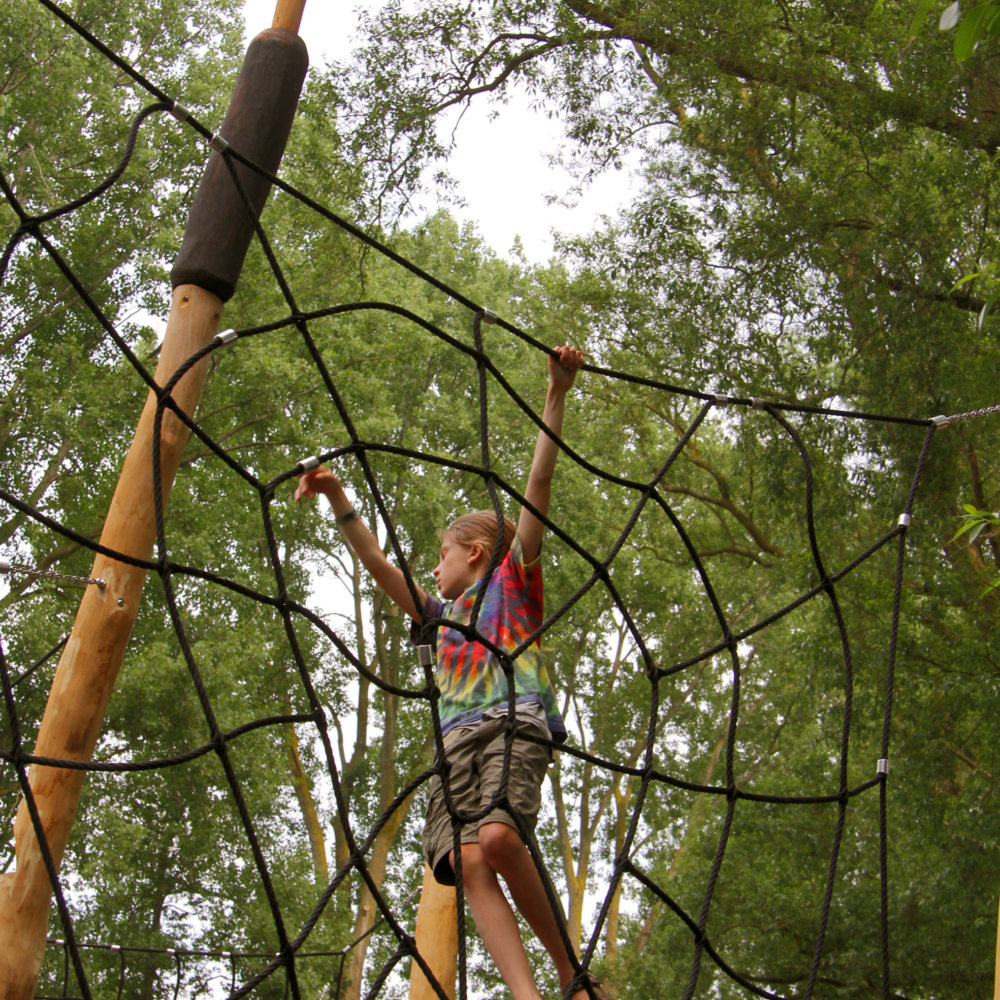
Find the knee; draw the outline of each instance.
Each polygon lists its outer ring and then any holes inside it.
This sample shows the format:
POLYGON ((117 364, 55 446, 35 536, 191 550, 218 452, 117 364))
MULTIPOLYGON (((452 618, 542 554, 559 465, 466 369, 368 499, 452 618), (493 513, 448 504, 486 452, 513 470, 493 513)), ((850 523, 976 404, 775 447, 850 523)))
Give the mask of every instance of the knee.
POLYGON ((504 823, 495 822, 484 824, 478 831, 478 842, 484 861, 495 871, 503 873, 526 852, 526 848, 518 832, 504 823))
MULTIPOLYGON (((486 873, 493 874, 480 844, 473 842, 461 844, 461 864, 464 880, 475 879, 486 873)), ((454 857, 454 851, 451 855, 453 869, 455 868, 454 857)))

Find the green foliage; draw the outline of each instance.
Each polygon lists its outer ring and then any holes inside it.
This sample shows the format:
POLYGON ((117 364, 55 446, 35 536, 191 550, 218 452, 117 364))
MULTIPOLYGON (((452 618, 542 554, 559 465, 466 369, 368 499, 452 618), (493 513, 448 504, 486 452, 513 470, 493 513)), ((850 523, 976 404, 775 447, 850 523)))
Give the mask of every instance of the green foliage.
MULTIPOLYGON (((971 547, 979 541, 980 545, 984 542, 994 539, 1000 532, 1000 516, 995 512, 981 510, 970 504, 963 504, 965 514, 960 517, 960 527, 950 541, 955 542, 964 535, 966 544, 971 547)), ((983 590, 980 596, 985 596, 1000 586, 1000 574, 990 579, 983 590)))
MULTIPOLYGON (((996 294, 995 154, 995 59, 984 44, 959 66, 938 33, 906 32, 912 12, 892 5, 539 3, 390 5, 367 21, 373 38, 353 67, 311 73, 282 171, 313 198, 369 225, 401 254, 549 344, 584 344, 593 363, 715 394, 924 416, 992 403, 998 350, 988 307, 996 294), (446 153, 434 115, 519 80, 564 123, 581 172, 642 158, 646 187, 619 219, 559 246, 560 261, 541 269, 506 262, 444 213, 392 228, 427 167, 446 153)), ((754 627, 820 581, 804 516, 808 482, 797 442, 765 412, 719 399, 646 500, 633 487, 656 476, 702 406, 701 399, 587 374, 570 403, 564 438, 592 469, 560 459, 545 550, 547 609, 569 608, 543 642, 572 736, 554 768, 538 834, 543 856, 584 936, 621 850, 692 917, 700 912, 725 823, 727 785, 768 796, 832 795, 870 780, 882 750, 894 553, 889 545, 836 584, 854 674, 849 687, 833 604, 823 591, 763 631, 754 627), (726 649, 673 669, 745 629, 734 660, 726 649), (618 762, 633 772, 604 770, 574 749, 618 762), (614 553, 606 586, 594 568, 614 553), (851 740, 840 759, 848 705, 851 740)), ((445 294, 353 242, 288 196, 275 195, 262 218, 300 314, 358 300, 370 306, 255 336, 214 353, 197 423, 258 482, 286 476, 301 458, 360 444, 414 579, 427 582, 441 527, 462 510, 488 505, 483 478, 461 467, 481 463, 478 389, 469 315, 445 294), (459 349, 376 302, 411 309, 466 348, 459 349), (313 348, 329 370, 355 439, 316 364, 313 348)), ((888 839, 893 990, 909 997, 962 998, 986 992, 992 951, 996 663, 995 595, 981 589, 996 573, 997 428, 984 420, 937 431, 910 530, 893 695, 888 839), (957 534, 949 514, 973 496, 957 534)), ((221 730, 312 706, 306 685, 329 711, 330 754, 307 725, 297 725, 299 774, 287 725, 246 731, 227 745, 291 937, 299 931, 347 855, 347 828, 362 836, 431 760, 427 706, 369 682, 323 629, 184 570, 172 574, 183 634, 221 730), (308 801, 319 814, 319 857, 309 840, 308 801), (340 782, 342 809, 332 801, 331 761, 340 782)), ((215 752, 164 769, 89 780, 64 868, 77 935, 106 942, 274 954, 278 936, 234 796, 215 752)), ((0 467, 12 490, 87 537, 97 535, 146 389, 52 266, 27 243, 15 253, 2 292, 0 467)), ((192 437, 166 513, 169 558, 275 597, 277 566, 291 599, 312 608, 383 685, 420 689, 403 622, 357 567, 319 505, 292 505, 289 480, 262 503, 252 482, 192 437)), ((31 209, 50 208, 87 189, 110 170, 131 116, 146 101, 28 0, 17 0, 5 30, 0 118, 5 131, 4 174, 31 209)), ((797 996, 813 958, 838 806, 739 801, 705 931, 724 959, 764 987, 797 996)), ((166 307, 164 277, 205 152, 170 116, 141 131, 134 167, 99 204, 51 224, 52 236, 143 360, 150 362, 166 307)), ((895 529, 926 429, 797 414, 788 418, 812 461, 812 526, 826 572, 835 573, 895 529)), ((207 745, 212 736, 158 578, 151 578, 97 756, 136 763, 207 745)), ((219 118, 236 66, 232 4, 122 3, 73 9, 208 120, 219 118)), ((824 987, 855 998, 878 996, 878 815, 871 792, 849 799, 821 968, 824 987)), ((682 995, 691 973, 692 933, 657 897, 627 876, 596 958, 621 998, 682 995)), ((80 593, 61 583, 18 579, 4 599, 3 654, 20 673, 68 631, 80 593)), ((511 514, 537 429, 514 398, 487 377, 491 464, 511 514)), ((367 856, 404 927, 413 927, 419 805, 367 856)), ((86 574, 91 554, 9 508, 0 539, 19 560, 86 574)), ((290 310, 255 246, 224 322, 243 330, 285 318, 290 310)), ((539 352, 497 327, 484 327, 487 351, 517 396, 539 409, 545 380, 539 352)), ((369 927, 358 877, 334 893, 304 949, 335 952, 369 927)), ((19 722, 30 746, 54 667, 51 661, 16 687, 19 722)), ((335 461, 367 521, 388 539, 363 463, 351 452, 335 461)), ((347 961, 356 988, 395 953, 396 939, 383 925, 347 961)), ((155 997, 171 984, 172 967, 151 959, 130 968, 127 993, 155 997)), ((319 995, 338 978, 337 958, 297 962, 303 995, 319 995)), ((183 990, 202 996, 231 971, 208 959, 185 965, 183 990)), ((87 957, 96 993, 117 988, 117 965, 100 954, 87 957)), ((744 995, 703 961, 698 995, 744 995)), ((473 948, 473 990, 499 990, 492 965, 473 948)), ((6 770, 0 782, 5 817, 18 796, 6 770)), ((263 960, 238 959, 237 981, 255 973, 263 960)), ((56 989, 58 956, 51 956, 43 985, 56 989)), ((273 975, 259 995, 284 989, 273 975)))
MULTIPOLYGON (((954 55, 957 62, 961 63, 971 58, 982 41, 994 37, 1000 30, 1000 4, 987 0, 974 6, 963 15, 959 0, 954 0, 945 7, 939 18, 939 30, 946 31, 955 29, 954 46, 954 55)), ((939 0, 920 0, 909 28, 909 36, 915 36, 921 29, 931 11, 940 6, 939 0)), ((875 7, 881 6, 883 0, 879 0, 875 7)))
MULTIPOLYGON (((413 171, 443 153, 430 121, 437 110, 523 86, 566 128, 564 156, 586 173, 640 158, 645 187, 632 206, 598 232, 560 244, 566 283, 550 282, 548 308, 570 307, 599 364, 717 393, 923 416, 976 409, 995 401, 996 340, 990 317, 995 296, 996 64, 985 3, 963 18, 955 51, 948 36, 916 30, 912 5, 749 4, 735 1, 714 4, 546 3, 423 5, 408 15, 395 6, 372 23, 365 59, 378 59, 392 86, 371 86, 366 71, 353 77, 356 106, 367 111, 357 134, 382 126, 413 171)), ((977 901, 953 890, 986 855, 923 840, 924 816, 947 816, 979 843, 972 815, 997 815, 971 776, 988 781, 995 727, 978 707, 995 680, 993 600, 974 606, 985 566, 998 563, 991 546, 976 545, 969 560, 950 540, 949 515, 968 492, 986 510, 996 497, 997 428, 983 420, 938 434, 924 476, 907 571, 892 752, 918 780, 892 792, 891 873, 902 869, 890 914, 898 989, 907 996, 965 996, 988 989, 992 929, 975 915, 995 910, 986 865, 977 901)), ((664 485, 729 612, 751 622, 780 606, 809 582, 801 468, 789 441, 761 416, 734 414, 705 423, 664 485)), ((739 726, 739 774, 755 787, 799 791, 834 780, 842 712, 839 644, 828 607, 818 599, 754 639, 746 653, 753 676, 739 726)), ((818 904, 815 874, 828 864, 830 810, 811 821, 741 807, 708 933, 747 967, 804 982, 818 904), (782 927, 759 930, 757 885, 774 885, 782 927)), ((898 517, 923 436, 907 429, 808 420, 797 424, 816 464, 816 525, 828 570, 878 538, 898 517)), ((685 566, 687 556, 649 510, 612 569, 658 662, 674 663, 691 634, 710 642, 717 624, 685 566)), ((880 753, 890 559, 887 553, 843 586, 856 683, 850 781, 862 780, 880 753)), ((690 913, 697 911, 721 821, 720 805, 669 792, 644 803, 648 853, 690 913)), ((869 910, 875 862, 871 808, 853 813, 823 967, 848 995, 868 995, 877 979, 857 913, 869 910)), ((615 386, 588 388, 586 439, 606 419, 614 422, 613 471, 644 480, 691 417, 690 405, 615 386)), ((709 772, 728 707, 727 663, 711 661, 695 676, 678 675, 664 737, 671 772, 696 781, 709 772)), ((619 979, 626 996, 670 995, 686 986, 685 935, 654 900, 639 895, 636 914, 619 931, 619 979)), ((579 693, 581 739, 620 755, 648 705, 606 656, 593 653, 559 681, 579 693), (600 745, 603 719, 586 711, 596 699, 618 741, 600 745)), ((589 525, 583 508, 574 520, 600 552, 630 504, 627 492, 600 487, 601 525, 589 525)), ((563 762, 562 794, 600 804, 599 779, 574 762, 563 762)), ((585 612, 584 649, 615 633, 597 600, 585 612)), ((610 826, 590 827, 595 853, 613 854, 610 826)), ((579 580, 586 567, 570 562, 566 578, 579 580)), ((561 645, 575 648, 570 627, 561 645)))

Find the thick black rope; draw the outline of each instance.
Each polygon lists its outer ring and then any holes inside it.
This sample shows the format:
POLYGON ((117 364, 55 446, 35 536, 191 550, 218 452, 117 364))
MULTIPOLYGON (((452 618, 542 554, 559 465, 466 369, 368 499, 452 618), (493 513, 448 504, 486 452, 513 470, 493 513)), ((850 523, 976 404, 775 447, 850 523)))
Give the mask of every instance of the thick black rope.
POLYGON ((2 643, 0 641, 0 680, 3 684, 4 699, 10 735, 11 751, 2 751, 2 757, 9 760, 14 767, 23 798, 22 805, 27 809, 46 871, 53 889, 53 894, 71 953, 70 957, 81 989, 84 1000, 90 1000, 91 996, 87 983, 79 950, 76 946, 71 915, 58 875, 58 866, 55 862, 42 825, 28 776, 28 762, 24 753, 19 719, 13 695, 13 685, 2 643))
MULTIPOLYGON (((227 962, 231 968, 230 977, 235 977, 236 963, 241 960, 265 960, 275 957, 270 953, 255 951, 225 951, 204 949, 176 948, 165 949, 139 946, 126 946, 85 941, 76 944, 81 952, 89 951, 119 956, 119 973, 117 981, 117 997, 125 995, 129 956, 170 959, 174 969, 173 998, 177 997, 183 984, 183 965, 185 961, 196 963, 206 959, 227 962)), ((385 922, 379 919, 367 930, 340 949, 320 951, 300 951, 297 955, 297 960, 337 959, 341 973, 344 961, 364 940, 372 936, 385 922)), ((57 938, 49 938, 46 945, 62 949, 64 960, 63 990, 59 1000, 67 1000, 70 996, 67 976, 71 951, 67 941, 57 938)), ((36 994, 36 1000, 48 1000, 44 995, 36 994)), ((339 996, 339 990, 333 994, 339 996)))
MULTIPOLYGON (((727 965, 708 935, 709 913, 739 801, 790 804, 837 802, 838 814, 806 996, 811 994, 818 976, 847 805, 851 799, 877 784, 880 798, 882 993, 890 997, 885 815, 887 769, 852 789, 847 786, 852 680, 850 644, 834 586, 894 537, 898 544, 882 747, 887 762, 906 525, 898 526, 836 573, 825 570, 813 523, 811 462, 800 436, 784 413, 925 427, 927 431, 905 511, 908 519, 934 430, 950 421, 992 413, 993 407, 939 421, 705 393, 644 377, 586 364, 590 373, 702 401, 702 406, 653 480, 633 482, 587 461, 549 432, 563 452, 592 475, 640 494, 616 543, 603 556, 589 553, 549 518, 541 517, 550 531, 592 566, 591 576, 519 649, 509 653, 490 644, 475 628, 482 592, 465 635, 493 651, 511 684, 513 658, 557 623, 595 585, 605 587, 637 647, 650 684, 650 709, 643 766, 634 769, 569 746, 561 751, 612 771, 636 775, 641 781, 623 847, 614 860, 611 881, 577 971, 582 985, 614 895, 627 874, 667 905, 690 928, 695 948, 687 996, 692 996, 704 957, 755 995, 773 996, 727 965), (696 548, 660 487, 665 475, 710 411, 717 408, 755 408, 773 419, 798 447, 807 484, 806 507, 811 551, 821 582, 760 623, 733 633, 696 548), (740 643, 821 593, 831 604, 845 658, 845 694, 838 790, 814 796, 771 796, 738 788, 732 759, 740 710, 740 643), (664 512, 691 557, 724 638, 671 668, 657 665, 608 572, 650 501, 664 512), (689 915, 632 862, 632 854, 645 797, 654 783, 727 797, 726 813, 698 915, 689 915), (655 768, 654 744, 660 708, 659 684, 726 649, 733 664, 724 785, 706 787, 662 773, 655 768)), ((110 50, 50 0, 40 2, 158 99, 131 122, 120 165, 95 189, 39 216, 26 213, 1 172, 0 189, 20 221, 0 257, 0 285, 15 251, 35 242, 53 261, 122 354, 157 397, 156 443, 168 410, 258 494, 277 592, 265 595, 209 571, 172 562, 165 528, 159 469, 153 468, 158 557, 150 561, 123 559, 160 575, 170 616, 208 725, 210 742, 172 758, 139 762, 72 762, 33 757, 23 747, 13 687, 45 662, 48 656, 14 678, 0 649, 0 671, 13 748, 0 754, 15 769, 45 857, 66 936, 64 950, 84 996, 90 996, 69 909, 37 819, 27 775, 28 764, 119 772, 173 766, 213 751, 219 757, 267 896, 280 947, 257 974, 237 988, 233 963, 232 996, 244 996, 280 968, 292 997, 300 996, 294 963, 309 954, 302 948, 335 891, 354 872, 368 885, 384 924, 397 940, 396 951, 374 978, 368 996, 376 996, 397 962, 413 955, 433 983, 429 970, 368 871, 365 855, 394 811, 435 773, 441 774, 447 791, 447 766, 440 752, 433 767, 406 786, 363 838, 354 835, 325 716, 293 628, 297 619, 319 628, 353 667, 388 694, 426 700, 437 745, 442 741, 436 689, 428 666, 419 691, 393 686, 370 671, 318 616, 289 599, 270 511, 277 487, 303 470, 296 466, 263 483, 175 405, 171 389, 189 369, 223 344, 217 339, 187 360, 161 388, 107 319, 44 230, 46 224, 87 204, 108 190, 127 171, 140 126, 155 112, 171 111, 206 140, 212 134, 110 50), (349 862, 334 876, 298 935, 290 938, 228 748, 233 740, 257 727, 312 722, 319 734, 349 850, 349 862), (281 616, 311 711, 273 716, 222 732, 188 639, 173 583, 175 575, 201 579, 272 606, 281 616)), ((480 476, 499 520, 502 494, 530 508, 515 488, 495 474, 490 464, 487 395, 489 379, 541 428, 541 418, 512 388, 483 345, 481 322, 490 314, 467 298, 232 149, 222 154, 236 186, 243 194, 234 162, 263 173, 282 191, 471 310, 473 348, 411 312, 389 303, 351 303, 302 314, 258 218, 254 219, 256 234, 289 310, 288 318, 238 332, 239 339, 291 329, 305 344, 344 427, 349 445, 326 452, 323 460, 350 454, 358 463, 390 545, 414 597, 417 590, 368 455, 386 452, 480 476), (385 311, 406 319, 474 360, 479 387, 481 456, 479 465, 361 440, 309 329, 311 321, 361 310, 385 311)), ((0 490, 0 499, 41 525, 98 553, 124 558, 75 533, 12 494, 0 490)), ((532 835, 522 829, 555 913, 561 918, 558 899, 532 835)), ((548 347, 499 318, 496 326, 544 352, 548 347)), ((514 733, 512 711, 505 736, 505 765, 509 760, 514 733)), ((466 995, 465 947, 461 948, 460 995, 466 995)), ((488 809, 506 804, 506 779, 488 809)), ((456 826, 469 818, 452 809, 456 826)), ((565 944, 569 944, 565 923, 558 920, 565 944)))

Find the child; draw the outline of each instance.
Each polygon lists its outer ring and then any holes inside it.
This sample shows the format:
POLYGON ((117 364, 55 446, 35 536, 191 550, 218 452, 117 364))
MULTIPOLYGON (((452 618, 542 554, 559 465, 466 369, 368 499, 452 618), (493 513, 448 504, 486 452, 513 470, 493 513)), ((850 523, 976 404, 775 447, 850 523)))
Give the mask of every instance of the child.
MULTIPOLYGON (((336 476, 321 466, 302 475, 294 497, 326 495, 344 536, 379 586, 418 624, 428 620, 468 625, 481 584, 486 588, 474 629, 508 654, 541 625, 543 618, 540 554, 545 525, 524 506, 516 526, 505 518, 500 563, 490 578, 486 579, 497 538, 497 517, 491 509, 461 516, 442 535, 439 562, 433 573, 442 601, 416 587, 416 602, 401 570, 387 560, 376 538, 359 519, 336 476)), ((552 957, 564 991, 573 979, 574 971, 538 873, 512 815, 496 807, 484 818, 461 829, 461 867, 466 897, 480 934, 514 1000, 541 1000, 512 909, 497 879, 502 875, 518 909, 552 957)), ((495 655, 487 646, 442 623, 437 629, 437 682, 441 691, 440 711, 444 748, 449 764, 449 791, 456 806, 467 813, 479 812, 500 786, 509 683, 495 655)), ((561 742, 567 733, 535 641, 513 663, 518 731, 561 742)), ((529 830, 534 827, 540 802, 540 787, 552 755, 549 746, 517 739, 512 746, 507 800, 529 830)), ((455 884, 453 827, 438 777, 434 777, 424 834, 424 854, 439 883, 455 884)), ((556 436, 561 434, 566 396, 584 359, 580 351, 564 345, 548 358, 549 380, 542 421, 556 436)), ((547 513, 558 447, 546 433, 540 430, 524 495, 541 514, 547 513)), ((596 979, 589 982, 597 1000, 608 1000, 596 979)), ((573 994, 574 1000, 584 1000, 590 995, 582 987, 573 994)))

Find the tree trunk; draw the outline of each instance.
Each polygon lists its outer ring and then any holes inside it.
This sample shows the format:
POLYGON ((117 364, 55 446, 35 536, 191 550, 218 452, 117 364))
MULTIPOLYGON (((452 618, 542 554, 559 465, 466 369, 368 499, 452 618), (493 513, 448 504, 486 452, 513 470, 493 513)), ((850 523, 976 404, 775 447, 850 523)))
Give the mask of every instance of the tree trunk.
MULTIPOLYGON (((297 734, 293 726, 289 726, 285 729, 291 781, 306 827, 309 840, 312 859, 317 883, 325 884, 329 878, 325 839, 306 774, 299 755, 297 734)), ((291 713, 291 697, 286 695, 285 708, 287 713, 291 713)))
MULTIPOLYGON (((390 807, 399 783, 396 763, 398 696, 385 694, 383 727, 380 749, 379 782, 379 810, 380 814, 390 807)), ((376 910, 373 896, 365 883, 361 891, 354 931, 354 940, 362 938, 353 950, 348 975, 348 984, 344 1000, 360 1000, 364 966, 371 937, 365 936, 375 923, 376 910)), ((388 854, 411 803, 412 799, 403 803, 390 817, 375 839, 368 867, 369 873, 377 888, 381 886, 385 875, 388 854)), ((396 682, 398 650, 387 648, 382 613, 386 600, 385 595, 379 592, 374 600, 375 644, 380 676, 390 684, 396 682)))

